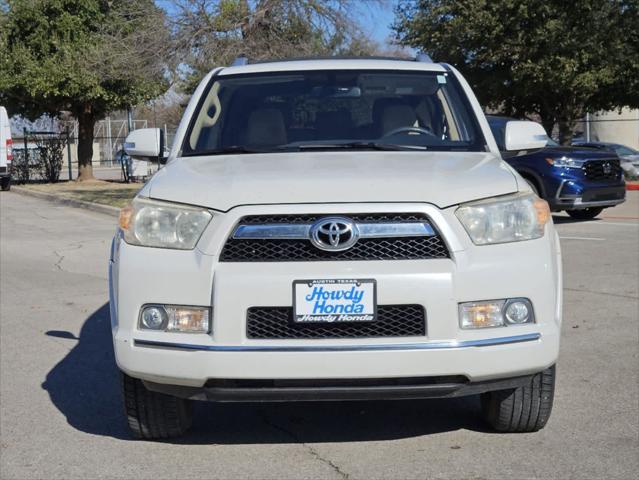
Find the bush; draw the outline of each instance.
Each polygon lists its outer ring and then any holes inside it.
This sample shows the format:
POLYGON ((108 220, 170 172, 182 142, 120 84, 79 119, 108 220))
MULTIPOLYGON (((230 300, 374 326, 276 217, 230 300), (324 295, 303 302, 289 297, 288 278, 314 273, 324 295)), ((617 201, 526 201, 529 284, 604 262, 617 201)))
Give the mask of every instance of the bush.
POLYGON ((49 182, 54 183, 58 182, 63 162, 63 154, 67 141, 66 135, 61 134, 48 136, 40 136, 35 139, 38 149, 37 167, 41 178, 49 182))
POLYGON ((58 134, 45 134, 35 135, 27 137, 27 143, 34 144, 37 146, 28 150, 28 156, 26 156, 24 148, 14 148, 14 157, 11 168, 13 181, 16 183, 26 183, 36 180, 42 180, 56 184, 59 180, 63 162, 63 155, 67 142, 66 135, 62 133, 58 134))
POLYGON ((15 183, 24 183, 29 182, 29 180, 33 178, 35 171, 35 166, 30 158, 28 163, 23 150, 13 149, 13 160, 11 164, 11 171, 12 181, 15 183))

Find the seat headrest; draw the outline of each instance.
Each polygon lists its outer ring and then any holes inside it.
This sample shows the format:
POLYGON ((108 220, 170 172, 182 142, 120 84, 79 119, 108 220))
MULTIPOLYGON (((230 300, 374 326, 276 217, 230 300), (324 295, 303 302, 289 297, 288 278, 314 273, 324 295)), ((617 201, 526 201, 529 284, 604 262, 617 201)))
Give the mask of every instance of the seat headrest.
POLYGON ((341 109, 336 111, 318 112, 316 122, 316 127, 320 136, 333 139, 338 138, 348 138, 353 127, 352 120, 352 116, 350 111, 345 109, 341 109))
POLYGON ((382 124, 382 132, 385 134, 401 127, 413 127, 417 119, 414 109, 408 105, 396 104, 398 105, 390 105, 384 108, 382 124))
POLYGON ((280 110, 272 108, 256 109, 249 115, 246 134, 246 144, 256 146, 270 146, 287 144, 287 135, 283 115, 280 110))

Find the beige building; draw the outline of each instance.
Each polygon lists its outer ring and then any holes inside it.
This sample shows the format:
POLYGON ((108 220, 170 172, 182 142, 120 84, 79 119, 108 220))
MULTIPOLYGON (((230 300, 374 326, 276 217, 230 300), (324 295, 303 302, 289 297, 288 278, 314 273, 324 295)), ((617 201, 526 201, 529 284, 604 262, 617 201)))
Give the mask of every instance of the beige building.
MULTIPOLYGON (((623 144, 635 149, 639 149, 639 109, 633 109, 625 108, 620 113, 617 111, 600 112, 590 116, 590 137, 591 141, 599 141, 623 144)), ((587 126, 584 126, 584 136, 586 136, 587 126)))

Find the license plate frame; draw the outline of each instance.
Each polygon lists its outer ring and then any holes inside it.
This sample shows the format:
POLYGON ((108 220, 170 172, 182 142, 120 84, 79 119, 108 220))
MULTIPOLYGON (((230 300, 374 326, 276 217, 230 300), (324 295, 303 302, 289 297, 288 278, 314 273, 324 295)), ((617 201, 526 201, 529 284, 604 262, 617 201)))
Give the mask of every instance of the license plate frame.
POLYGON ((294 280, 292 287, 293 309, 291 321, 294 325, 320 325, 366 323, 377 322, 377 281, 373 279, 312 279, 310 280, 294 280), (326 290, 322 290, 318 292, 339 292, 340 288, 343 293, 351 292, 351 299, 344 298, 340 301, 329 298, 334 303, 330 305, 344 305, 343 312, 338 306, 333 314, 327 310, 319 314, 309 314, 309 304, 305 294, 317 286, 327 286, 326 290), (363 312, 357 313, 346 312, 349 303, 356 310, 356 303, 361 303, 363 307, 363 312), (353 296, 358 292, 363 292, 361 298, 358 302, 353 302, 353 296), (300 285, 301 290, 297 291, 300 285))

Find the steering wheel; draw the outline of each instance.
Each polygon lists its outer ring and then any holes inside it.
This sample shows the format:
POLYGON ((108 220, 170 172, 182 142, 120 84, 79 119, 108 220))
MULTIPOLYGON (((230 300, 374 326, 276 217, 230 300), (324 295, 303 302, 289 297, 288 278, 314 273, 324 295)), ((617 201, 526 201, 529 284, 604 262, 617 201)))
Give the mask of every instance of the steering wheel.
POLYGON ((393 130, 384 134, 381 138, 392 136, 401 133, 414 133, 430 135, 436 137, 436 134, 428 127, 423 127, 407 126, 405 127, 400 127, 393 130))

